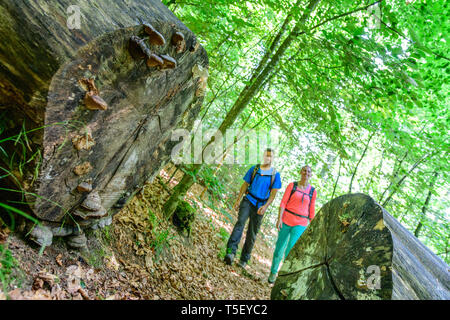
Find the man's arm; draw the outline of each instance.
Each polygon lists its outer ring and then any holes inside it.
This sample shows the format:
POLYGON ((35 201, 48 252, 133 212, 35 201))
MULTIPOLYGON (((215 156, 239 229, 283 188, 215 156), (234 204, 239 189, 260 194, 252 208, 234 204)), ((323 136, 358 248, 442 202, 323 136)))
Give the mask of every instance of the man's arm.
POLYGON ((243 195, 246 191, 249 185, 246 181, 244 181, 240 189, 240 191, 237 199, 233 207, 233 209, 237 211, 239 207, 240 202, 243 195))
POLYGON ((279 189, 272 189, 270 193, 269 199, 267 200, 266 204, 260 207, 257 212, 259 215, 263 215, 267 209, 268 207, 273 201, 275 197, 278 190, 279 189))

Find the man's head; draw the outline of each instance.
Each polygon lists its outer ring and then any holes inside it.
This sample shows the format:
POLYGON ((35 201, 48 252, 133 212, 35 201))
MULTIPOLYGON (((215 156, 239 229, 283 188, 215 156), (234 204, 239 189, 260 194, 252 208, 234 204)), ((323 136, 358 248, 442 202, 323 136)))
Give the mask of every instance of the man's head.
POLYGON ((270 148, 266 148, 263 155, 263 161, 262 161, 264 165, 271 165, 273 161, 274 157, 274 153, 272 149, 270 148))

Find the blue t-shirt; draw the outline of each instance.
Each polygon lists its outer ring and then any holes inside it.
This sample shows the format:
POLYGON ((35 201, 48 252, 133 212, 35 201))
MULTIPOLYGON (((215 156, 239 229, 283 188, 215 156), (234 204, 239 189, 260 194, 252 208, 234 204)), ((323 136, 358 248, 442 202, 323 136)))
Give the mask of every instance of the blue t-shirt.
MULTIPOLYGON (((247 198, 250 202, 258 208, 265 204, 266 201, 262 202, 257 200, 250 195, 252 194, 261 199, 268 199, 270 192, 269 188, 271 181, 271 175, 273 168, 268 169, 270 170, 261 170, 260 168, 254 178, 253 183, 249 187, 248 191, 247 198)), ((274 183, 272 189, 280 189, 282 185, 281 182, 281 177, 278 171, 275 175, 274 183)), ((252 166, 247 172, 243 179, 250 184, 253 171, 255 166, 252 166)))

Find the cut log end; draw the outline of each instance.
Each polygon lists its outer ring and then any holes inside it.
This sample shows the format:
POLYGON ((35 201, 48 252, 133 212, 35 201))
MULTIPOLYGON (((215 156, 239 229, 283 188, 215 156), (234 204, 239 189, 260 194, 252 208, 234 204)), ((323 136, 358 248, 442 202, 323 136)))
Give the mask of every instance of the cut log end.
POLYGON ((168 134, 179 125, 190 131, 204 98, 194 96, 198 85, 192 78, 192 67, 197 64, 208 67, 207 52, 202 49, 185 56, 178 62, 172 58, 174 50, 163 37, 172 37, 175 30, 182 33, 187 44, 194 43, 195 35, 158 0, 139 0, 142 5, 131 6, 126 10, 120 10, 119 0, 97 0, 94 6, 86 3, 82 10, 86 19, 91 21, 98 18, 98 8, 102 10, 105 19, 98 19, 94 25, 83 25, 79 33, 67 33, 67 24, 57 17, 64 16, 67 0, 61 0, 62 5, 49 9, 43 4, 28 6, 19 1, 5 0, 4 13, 7 18, 0 26, 0 30, 5 37, 0 46, 6 53, 16 47, 28 54, 4 56, 5 66, 0 72, 7 92, 13 93, 12 104, 24 111, 14 122, 12 129, 21 131, 23 115, 36 121, 36 127, 42 127, 31 148, 41 151, 42 159, 37 179, 27 187, 27 198, 32 205, 31 210, 40 220, 63 224, 67 214, 80 210, 80 219, 101 215, 102 209, 91 211, 80 206, 84 199, 93 189, 99 192, 102 207, 111 215, 117 212, 124 204, 122 200, 127 198, 158 172, 162 164, 170 158, 173 145, 168 134), (23 25, 25 29, 38 30, 41 36, 23 38, 17 25, 23 25), (137 16, 146 16, 151 23, 146 28, 134 23, 137 16), (41 13, 54 22, 50 25, 40 18, 41 13), (96 181, 88 186, 82 184, 90 178, 96 181), (40 56, 40 62, 36 65, 35 56, 40 56))
POLYGON ((280 271, 272 292, 272 299, 390 299, 392 292, 392 279, 390 269, 392 261, 392 241, 389 231, 382 225, 383 215, 382 211, 379 207, 370 197, 360 194, 343 196, 328 203, 324 206, 291 251, 280 271), (370 277, 376 272, 376 279, 370 277), (282 289, 285 295, 281 294, 282 289))
POLYGON ((349 194, 336 198, 324 205, 308 228, 292 249, 282 267, 271 293, 271 299, 346 299, 354 300, 391 299, 450 299, 448 266, 421 243, 370 197, 362 194, 349 194))

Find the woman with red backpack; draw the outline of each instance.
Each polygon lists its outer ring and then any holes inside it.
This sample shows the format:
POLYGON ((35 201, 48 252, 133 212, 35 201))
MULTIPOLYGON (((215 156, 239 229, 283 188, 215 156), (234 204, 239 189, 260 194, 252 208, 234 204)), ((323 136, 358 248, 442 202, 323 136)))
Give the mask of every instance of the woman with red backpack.
POLYGON ((308 182, 311 175, 311 168, 305 165, 301 170, 301 180, 297 182, 293 182, 288 185, 285 192, 280 205, 277 227, 279 233, 273 257, 270 275, 267 282, 272 283, 275 281, 279 266, 281 262, 288 254, 294 245, 306 229, 309 223, 315 217, 315 202, 317 193, 313 187, 308 182))

